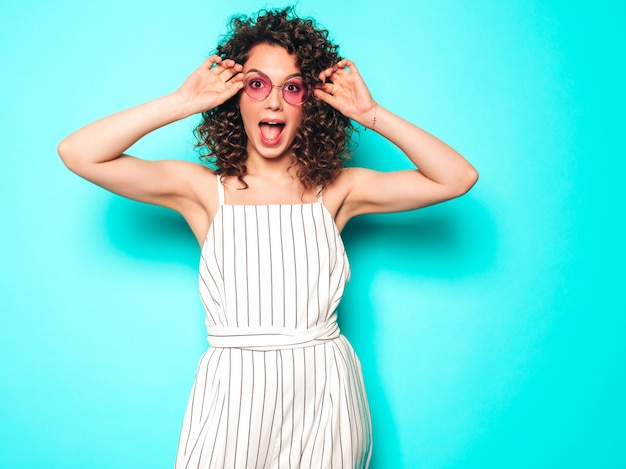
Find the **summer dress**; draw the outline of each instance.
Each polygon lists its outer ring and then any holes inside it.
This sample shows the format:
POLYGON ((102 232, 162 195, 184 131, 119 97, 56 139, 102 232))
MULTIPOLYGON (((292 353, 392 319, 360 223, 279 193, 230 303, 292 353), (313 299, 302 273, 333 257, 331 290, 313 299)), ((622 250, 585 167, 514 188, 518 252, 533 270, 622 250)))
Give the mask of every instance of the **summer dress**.
POLYGON ((200 295, 205 309, 209 348, 200 360, 182 428, 175 468, 323 469, 334 468, 367 468, 371 453, 371 423, 359 362, 348 340, 339 332, 336 311, 349 276, 349 264, 339 232, 320 195, 315 203, 258 205, 230 205, 224 203, 224 186, 218 181, 219 207, 201 252, 199 280, 200 295))

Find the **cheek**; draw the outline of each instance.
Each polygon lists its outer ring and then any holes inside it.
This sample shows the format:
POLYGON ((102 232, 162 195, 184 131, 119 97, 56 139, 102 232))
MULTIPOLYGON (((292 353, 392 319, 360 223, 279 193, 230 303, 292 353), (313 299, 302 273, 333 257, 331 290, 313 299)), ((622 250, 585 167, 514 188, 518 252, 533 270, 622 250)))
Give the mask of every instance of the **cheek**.
POLYGON ((239 111, 244 127, 244 128, 248 128, 251 124, 251 123, 255 121, 254 116, 254 110, 252 106, 248 103, 241 100, 239 102, 239 111))
POLYGON ((296 123, 296 127, 299 129, 304 121, 304 113, 302 108, 295 108, 292 117, 293 122, 296 123))

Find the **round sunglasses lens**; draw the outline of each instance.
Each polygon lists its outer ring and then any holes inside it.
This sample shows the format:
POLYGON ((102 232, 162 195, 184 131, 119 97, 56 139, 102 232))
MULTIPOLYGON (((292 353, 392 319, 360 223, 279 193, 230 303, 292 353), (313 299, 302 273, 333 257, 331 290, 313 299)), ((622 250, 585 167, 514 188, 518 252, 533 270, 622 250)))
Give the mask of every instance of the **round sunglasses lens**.
POLYGON ((247 79, 245 83, 245 91, 247 95, 251 98, 255 100, 261 100, 266 98, 270 94, 271 88, 271 84, 263 77, 255 75, 247 79))
POLYGON ((299 80, 293 80, 284 84, 282 90, 285 101, 293 105, 298 105, 303 103, 306 99, 308 95, 308 91, 306 86, 303 81, 299 80))

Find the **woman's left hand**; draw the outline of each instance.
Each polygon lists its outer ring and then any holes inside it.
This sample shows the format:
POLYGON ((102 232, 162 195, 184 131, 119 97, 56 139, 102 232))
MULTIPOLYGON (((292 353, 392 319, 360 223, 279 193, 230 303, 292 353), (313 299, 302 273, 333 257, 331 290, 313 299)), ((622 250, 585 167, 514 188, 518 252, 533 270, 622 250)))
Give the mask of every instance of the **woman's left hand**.
POLYGON ((349 118, 368 128, 373 126, 373 121, 375 117, 377 104, 373 99, 355 64, 347 59, 343 59, 335 65, 321 72, 318 76, 322 83, 314 91, 315 96, 330 105, 349 118))

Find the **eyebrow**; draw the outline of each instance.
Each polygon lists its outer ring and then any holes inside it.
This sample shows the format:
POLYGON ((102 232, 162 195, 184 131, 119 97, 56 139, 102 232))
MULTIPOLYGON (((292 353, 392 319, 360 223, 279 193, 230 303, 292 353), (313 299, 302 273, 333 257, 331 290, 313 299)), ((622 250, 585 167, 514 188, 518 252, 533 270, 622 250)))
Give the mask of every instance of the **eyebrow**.
MULTIPOLYGON (((257 73, 259 73, 269 78, 269 76, 267 74, 260 70, 253 68, 244 73, 246 73, 246 74, 254 72, 257 73)), ((284 78, 285 81, 295 77, 299 77, 302 78, 302 74, 300 73, 294 73, 289 75, 284 78)))

